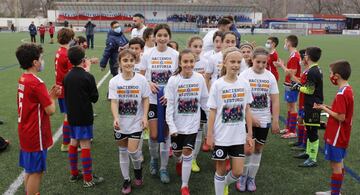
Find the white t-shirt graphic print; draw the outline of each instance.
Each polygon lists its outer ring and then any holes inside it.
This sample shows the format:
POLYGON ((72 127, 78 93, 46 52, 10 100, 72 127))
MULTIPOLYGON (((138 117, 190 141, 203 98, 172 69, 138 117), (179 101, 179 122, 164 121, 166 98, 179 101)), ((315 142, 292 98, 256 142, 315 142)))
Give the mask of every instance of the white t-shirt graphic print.
POLYGON ((194 71, 193 74, 190 78, 184 78, 179 74, 170 78, 168 83, 165 89, 165 96, 167 99, 166 120, 170 130, 170 134, 174 133, 183 134, 192 134, 197 133, 200 126, 200 107, 207 112, 208 108, 206 104, 207 104, 208 98, 208 93, 204 77, 200 74, 194 71))
POLYGON ((145 77, 140 74, 136 73, 132 79, 128 80, 123 79, 122 74, 119 74, 112 78, 109 83, 109 99, 119 101, 119 119, 120 133, 129 134, 142 131, 141 122, 144 113, 143 106, 142 98, 150 97, 149 96, 151 92, 150 87, 145 77))
POLYGON ((227 146, 245 144, 246 140, 245 122, 245 111, 246 105, 251 103, 253 99, 251 95, 251 89, 249 83, 245 79, 239 78, 233 83, 226 82, 223 77, 217 79, 211 87, 210 92, 209 99, 207 104, 209 108, 216 109, 216 113, 213 134, 214 132, 214 141, 215 145, 222 146, 227 146))
POLYGON ((272 94, 279 94, 278 85, 277 87, 277 82, 274 76, 270 71, 266 70, 261 74, 254 72, 253 68, 250 68, 241 73, 239 77, 243 78, 250 83, 251 91, 254 101, 250 105, 253 117, 257 118, 260 122, 260 128, 264 128, 268 127, 268 124, 271 123, 270 96, 272 94))

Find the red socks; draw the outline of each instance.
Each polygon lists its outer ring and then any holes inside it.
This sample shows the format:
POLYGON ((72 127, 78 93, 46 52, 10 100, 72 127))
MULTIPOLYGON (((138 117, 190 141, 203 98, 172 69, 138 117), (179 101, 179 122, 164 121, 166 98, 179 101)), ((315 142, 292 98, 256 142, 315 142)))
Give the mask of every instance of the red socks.
POLYGON ((63 143, 64 145, 68 145, 70 142, 70 126, 68 122, 69 121, 64 121, 63 124, 63 143))
POLYGON ((331 177, 331 194, 334 195, 339 195, 341 190, 342 183, 344 178, 344 175, 342 174, 335 174, 333 173, 331 177))
POLYGON ((85 149, 81 149, 81 159, 83 168, 83 172, 84 180, 87 182, 92 181, 92 161, 91 156, 90 149, 86 148, 85 149))
POLYGON ((70 164, 71 175, 76 176, 79 174, 78 168, 77 166, 78 162, 78 158, 77 147, 72 145, 69 145, 68 155, 70 164))
POLYGON ((289 132, 294 133, 296 133, 297 117, 297 113, 290 113, 289 126, 289 132))

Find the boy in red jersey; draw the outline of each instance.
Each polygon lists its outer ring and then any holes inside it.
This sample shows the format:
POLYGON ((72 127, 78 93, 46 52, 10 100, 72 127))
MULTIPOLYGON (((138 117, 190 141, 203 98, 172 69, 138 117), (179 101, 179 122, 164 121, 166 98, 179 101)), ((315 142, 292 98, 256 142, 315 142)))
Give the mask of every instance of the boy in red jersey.
POLYGON ((43 44, 44 44, 44 40, 46 29, 46 28, 42 23, 39 28, 38 26, 38 30, 40 35, 40 43, 43 44))
POLYGON ((52 22, 49 22, 49 28, 50 40, 50 44, 53 44, 53 36, 55 31, 55 27, 52 22))
POLYGON ((70 142, 70 128, 69 124, 67 120, 67 111, 65 102, 64 97, 64 92, 63 81, 66 74, 70 71, 73 66, 69 61, 67 51, 69 47, 69 42, 73 39, 74 35, 74 33, 72 29, 68 28, 62 28, 58 33, 57 38, 60 45, 59 49, 57 51, 55 59, 55 68, 56 84, 61 86, 62 88, 62 92, 58 99, 58 101, 61 113, 64 113, 63 130, 63 142, 61 146, 61 151, 66 152, 68 151, 68 146, 70 142))
POLYGON ((276 50, 277 44, 278 46, 279 41, 277 37, 269 37, 266 42, 265 46, 268 50, 269 48, 269 53, 270 53, 268 58, 267 65, 266 69, 270 71, 275 77, 278 82, 279 79, 279 74, 277 68, 273 63, 278 61, 278 54, 276 50))
POLYGON ((325 142, 325 159, 330 161, 330 165, 332 169, 331 182, 331 191, 323 192, 317 192, 316 195, 336 195, 340 194, 342 184, 344 177, 344 169, 343 160, 346 156, 346 152, 350 139, 350 135, 352 127, 352 120, 354 108, 354 97, 352 88, 348 82, 351 72, 351 68, 349 62, 345 61, 338 61, 330 65, 330 80, 332 84, 338 86, 338 90, 331 107, 323 104, 314 104, 314 108, 322 110, 330 115, 327 124, 324 136, 325 142))
POLYGON ((26 194, 32 195, 39 194, 41 179, 44 171, 46 171, 46 166, 47 150, 53 143, 49 116, 55 112, 55 101, 59 93, 60 95, 60 86, 54 85, 48 93, 48 91, 43 81, 35 75, 44 69, 44 65, 41 53, 42 53, 42 47, 34 44, 23 44, 17 48, 16 55, 21 68, 26 70, 19 79, 18 84, 17 98, 18 112, 18 130, 20 146, 20 152, 19 165, 25 169, 25 176, 24 183, 26 194))
POLYGON ((286 68, 283 61, 274 62, 275 65, 282 68, 286 74, 285 81, 284 86, 285 84, 285 101, 287 102, 288 112, 286 128, 279 133, 286 133, 281 138, 296 138, 296 129, 297 119, 296 104, 298 97, 298 91, 289 89, 292 81, 291 76, 292 74, 299 79, 301 71, 300 62, 300 55, 296 48, 298 44, 298 40, 297 36, 293 35, 289 35, 285 40, 284 49, 290 53, 290 56, 287 62, 286 68))

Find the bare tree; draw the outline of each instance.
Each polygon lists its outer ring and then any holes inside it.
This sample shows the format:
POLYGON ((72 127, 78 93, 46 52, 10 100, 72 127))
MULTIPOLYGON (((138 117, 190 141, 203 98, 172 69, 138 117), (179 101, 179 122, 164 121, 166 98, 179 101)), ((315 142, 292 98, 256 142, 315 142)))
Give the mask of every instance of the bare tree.
POLYGON ((55 3, 54 5, 55 0, 40 0, 41 10, 43 14, 44 17, 47 17, 47 11, 50 9, 54 9, 55 7, 55 3))
POLYGON ((360 0, 349 0, 345 3, 347 3, 346 6, 347 9, 345 10, 350 10, 356 12, 356 13, 360 13, 360 0))
POLYGON ((315 14, 321 14, 324 10, 324 0, 305 0, 306 9, 309 10, 310 13, 315 14))
POLYGON ((331 0, 331 1, 329 0, 324 6, 329 14, 342 14, 344 7, 344 1, 342 0, 331 0))

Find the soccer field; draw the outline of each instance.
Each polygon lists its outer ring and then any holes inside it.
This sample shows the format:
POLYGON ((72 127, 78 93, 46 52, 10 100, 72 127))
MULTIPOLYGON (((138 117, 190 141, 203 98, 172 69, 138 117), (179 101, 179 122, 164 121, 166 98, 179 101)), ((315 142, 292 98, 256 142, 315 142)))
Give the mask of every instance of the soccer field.
MULTIPOLYGON (((112 119, 109 102, 105 99, 110 75, 99 88, 100 99, 94 106, 94 110, 97 115, 94 124, 94 140, 92 148, 93 169, 96 174, 105 178, 105 183, 90 189, 84 189, 81 182, 75 183, 69 183, 69 166, 67 154, 60 152, 61 137, 55 144, 53 148, 48 152, 47 171, 42 181, 41 194, 120 194, 123 181, 120 170, 118 156, 118 149, 113 137, 112 119)), ((331 172, 328 162, 324 160, 324 154, 318 153, 318 167, 306 169, 297 167, 302 161, 291 157, 296 153, 288 147, 288 140, 281 139, 279 135, 273 135, 269 133, 268 140, 265 147, 259 172, 256 178, 257 190, 254 194, 293 195, 302 195, 313 194, 317 191, 328 190, 331 172)), ((29 41, 29 33, 0 33, 0 85, 0 118, 6 123, 0 126, 0 135, 11 142, 11 146, 4 152, 0 153, 0 194, 6 192, 11 184, 17 179, 22 170, 18 165, 19 145, 17 131, 17 109, 16 102, 17 80, 22 72, 15 57, 15 49, 24 41, 29 41)), ((317 46, 323 49, 322 56, 319 63, 324 75, 324 95, 326 104, 331 105, 337 89, 329 80, 329 70, 328 65, 335 60, 344 59, 348 60, 352 66, 352 74, 349 82, 353 86, 356 103, 360 93, 357 89, 360 84, 360 68, 358 68, 360 43, 359 37, 330 35, 300 37, 299 49, 311 46, 317 46)), ((348 169, 343 186, 343 194, 360 194, 360 130, 360 121, 357 114, 360 110, 360 106, 355 103, 353 128, 350 144, 345 162, 348 169)), ((146 140, 143 149, 145 157, 143 166, 144 174, 144 186, 139 189, 133 188, 132 194, 180 194, 181 178, 176 175, 174 159, 170 159, 168 168, 171 180, 171 184, 162 184, 159 178, 151 177, 149 171, 149 156, 146 140)), ((201 173, 192 173, 189 183, 189 187, 192 194, 214 194, 213 180, 214 168, 210 153, 199 152, 198 163, 201 169, 201 173)), ((55 77, 54 70, 54 56, 59 44, 49 44, 44 44, 45 52, 45 70, 39 74, 49 88, 54 82, 55 77)), ((105 42, 106 33, 96 33, 95 38, 95 50, 87 50, 87 56, 101 58, 105 42)), ((57 107, 57 112, 51 118, 53 135, 59 129, 63 119, 57 107)), ((246 35, 241 38, 250 42, 256 41, 257 45, 265 45, 266 35, 246 35)), ((173 40, 178 41, 182 50, 185 46, 187 41, 192 34, 173 34, 173 40)), ((95 77, 98 83, 108 72, 101 72, 97 65, 92 65, 91 72, 95 77)), ((283 49, 283 43, 285 36, 279 36, 280 42, 278 47, 279 57, 286 61, 288 55, 283 49)), ((284 116, 287 107, 281 97, 281 115, 284 116)), ((280 95, 283 95, 282 83, 284 79, 282 75, 279 83, 280 95)), ((323 149, 323 130, 319 130, 321 145, 323 149)), ((15 194, 24 194, 24 189, 22 185, 15 194)), ((230 194, 238 193, 232 184, 230 188, 230 194)), ((50 41, 47 33, 45 42, 50 41)), ((285 124, 281 123, 281 128, 285 124)))

